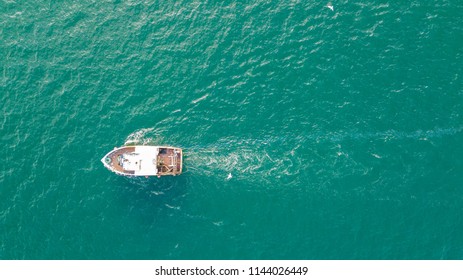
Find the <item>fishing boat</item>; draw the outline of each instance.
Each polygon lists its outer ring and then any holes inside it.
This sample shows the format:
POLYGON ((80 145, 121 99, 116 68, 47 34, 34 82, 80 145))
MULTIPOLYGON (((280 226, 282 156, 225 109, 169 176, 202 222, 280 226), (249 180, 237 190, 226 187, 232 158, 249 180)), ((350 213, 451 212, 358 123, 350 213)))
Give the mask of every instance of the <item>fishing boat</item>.
POLYGON ((124 147, 115 148, 104 156, 101 160, 105 167, 117 174, 125 176, 157 176, 178 175, 182 173, 182 149, 174 147, 164 146, 122 146, 124 147))

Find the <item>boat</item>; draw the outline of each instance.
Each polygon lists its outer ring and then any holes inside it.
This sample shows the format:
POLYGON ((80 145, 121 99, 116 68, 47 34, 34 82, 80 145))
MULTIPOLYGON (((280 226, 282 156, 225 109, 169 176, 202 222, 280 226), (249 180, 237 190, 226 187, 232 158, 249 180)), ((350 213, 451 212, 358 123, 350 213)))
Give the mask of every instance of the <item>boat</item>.
POLYGON ((116 174, 126 176, 143 176, 147 177, 152 176, 157 176, 157 177, 170 175, 174 176, 182 173, 182 149, 174 147, 164 146, 150 146, 137 145, 133 146, 128 146, 116 147, 104 156, 101 160, 105 167, 116 174))

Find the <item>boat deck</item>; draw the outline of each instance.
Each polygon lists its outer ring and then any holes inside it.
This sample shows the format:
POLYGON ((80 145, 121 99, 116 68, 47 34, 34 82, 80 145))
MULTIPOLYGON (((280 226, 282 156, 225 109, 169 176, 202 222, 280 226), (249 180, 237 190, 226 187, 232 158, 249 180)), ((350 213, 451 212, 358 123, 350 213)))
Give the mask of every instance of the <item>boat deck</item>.
POLYGON ((172 148, 160 148, 157 160, 158 175, 176 175, 181 173, 182 165, 182 156, 181 152, 179 152, 172 148))
POLYGON ((135 147, 126 147, 119 149, 115 150, 107 156, 112 160, 109 164, 114 170, 121 173, 128 174, 130 175, 135 174, 135 171, 131 171, 123 169, 123 164, 122 160, 123 154, 127 154, 134 153, 135 151, 135 147))

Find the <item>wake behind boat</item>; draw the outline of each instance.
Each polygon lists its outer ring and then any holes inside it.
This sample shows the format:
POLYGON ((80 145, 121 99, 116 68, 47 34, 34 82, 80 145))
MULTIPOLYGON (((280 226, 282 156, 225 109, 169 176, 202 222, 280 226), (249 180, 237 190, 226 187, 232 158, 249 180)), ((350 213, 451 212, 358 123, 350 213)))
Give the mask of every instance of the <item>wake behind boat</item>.
POLYGON ((182 173, 182 149, 173 147, 163 146, 124 146, 122 147, 116 148, 104 156, 101 160, 105 167, 119 175, 130 176, 153 176, 178 175, 182 173))

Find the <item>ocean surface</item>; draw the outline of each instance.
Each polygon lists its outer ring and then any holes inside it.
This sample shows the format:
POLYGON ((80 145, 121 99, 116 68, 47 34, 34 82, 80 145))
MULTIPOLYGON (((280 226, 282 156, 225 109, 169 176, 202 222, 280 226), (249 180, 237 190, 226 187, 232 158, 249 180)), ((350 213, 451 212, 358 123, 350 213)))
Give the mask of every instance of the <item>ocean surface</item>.
POLYGON ((45 0, 4 0, 0 1, 0 259, 463 259, 463 0, 417 1, 366 0, 332 1, 334 12, 326 7, 328 1, 276 0, 233 1, 45 0), (184 149, 184 173, 176 178, 124 178, 105 169, 100 160, 107 152, 126 143, 179 146, 184 149))

